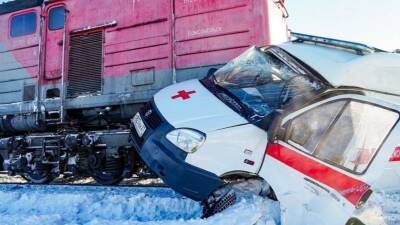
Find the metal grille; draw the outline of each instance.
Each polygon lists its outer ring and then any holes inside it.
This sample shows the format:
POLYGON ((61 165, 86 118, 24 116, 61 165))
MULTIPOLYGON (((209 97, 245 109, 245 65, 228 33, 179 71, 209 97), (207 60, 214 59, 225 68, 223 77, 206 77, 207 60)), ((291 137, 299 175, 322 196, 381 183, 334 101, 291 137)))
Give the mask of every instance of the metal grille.
POLYGON ((155 129, 159 127, 161 125, 162 121, 162 120, 158 114, 158 113, 153 107, 151 103, 147 103, 142 109, 141 111, 141 115, 143 116, 146 123, 150 128, 155 129))
POLYGON ((102 81, 102 65, 103 43, 103 34, 101 31, 83 35, 75 35, 71 37, 70 45, 68 78, 67 97, 75 97, 81 95, 99 92, 101 91, 102 81))

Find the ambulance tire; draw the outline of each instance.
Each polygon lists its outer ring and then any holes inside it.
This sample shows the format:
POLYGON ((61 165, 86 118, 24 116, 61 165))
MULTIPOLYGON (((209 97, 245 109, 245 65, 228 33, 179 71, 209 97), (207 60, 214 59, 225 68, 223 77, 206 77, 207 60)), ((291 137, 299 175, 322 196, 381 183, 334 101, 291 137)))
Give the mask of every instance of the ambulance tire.
POLYGON ((277 201, 276 195, 271 187, 266 181, 261 178, 257 177, 248 177, 230 181, 228 184, 215 191, 209 195, 207 199, 202 202, 203 209, 203 213, 202 218, 207 218, 219 213, 228 208, 236 203, 236 200, 242 196, 245 196, 249 194, 268 198, 272 200, 277 201))
POLYGON ((215 196, 210 197, 212 198, 211 203, 209 200, 203 201, 202 206, 203 204, 203 213, 202 217, 203 219, 208 218, 214 215, 223 211, 231 206, 235 204, 237 199, 236 194, 233 190, 229 190, 222 196, 215 198, 215 196))

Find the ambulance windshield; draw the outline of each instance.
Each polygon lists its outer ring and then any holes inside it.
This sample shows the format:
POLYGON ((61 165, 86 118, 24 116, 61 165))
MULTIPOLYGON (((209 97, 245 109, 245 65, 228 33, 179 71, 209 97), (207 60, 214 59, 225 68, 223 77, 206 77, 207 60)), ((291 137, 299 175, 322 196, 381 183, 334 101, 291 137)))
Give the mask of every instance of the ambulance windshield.
POLYGON ((283 108, 288 105, 300 103, 316 95, 322 89, 321 83, 310 76, 302 69, 295 64, 281 60, 285 55, 279 55, 278 48, 274 48, 268 49, 264 52, 258 48, 252 47, 238 57, 234 59, 214 73, 214 83, 218 86, 226 90, 245 106, 250 109, 252 118, 262 118, 270 114, 274 111, 283 108))

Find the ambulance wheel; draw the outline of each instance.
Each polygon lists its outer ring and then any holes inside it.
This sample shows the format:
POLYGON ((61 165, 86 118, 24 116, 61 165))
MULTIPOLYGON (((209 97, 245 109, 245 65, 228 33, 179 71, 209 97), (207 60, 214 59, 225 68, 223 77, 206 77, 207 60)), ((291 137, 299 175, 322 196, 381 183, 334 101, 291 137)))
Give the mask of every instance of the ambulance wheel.
POLYGON ((203 201, 202 204, 203 208, 203 212, 202 219, 207 218, 212 216, 223 211, 231 206, 235 204, 237 199, 236 194, 233 189, 227 188, 223 188, 225 189, 218 190, 210 195, 207 200, 203 201))
POLYGON ((277 200, 275 195, 272 189, 269 184, 262 179, 257 177, 250 177, 248 178, 244 178, 232 180, 227 184, 223 187, 212 193, 207 199, 202 202, 203 209, 203 213, 202 218, 207 218, 221 212, 226 209, 235 204, 237 199, 238 198, 250 195, 255 195, 268 198, 273 200, 277 200))

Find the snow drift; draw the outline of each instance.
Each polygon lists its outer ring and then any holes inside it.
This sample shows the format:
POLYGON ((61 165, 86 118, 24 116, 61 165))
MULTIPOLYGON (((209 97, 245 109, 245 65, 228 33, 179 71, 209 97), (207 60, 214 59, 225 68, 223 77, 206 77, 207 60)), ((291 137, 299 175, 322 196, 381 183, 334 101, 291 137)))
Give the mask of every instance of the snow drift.
MULTIPOLYGON (((61 224, 74 225, 165 225, 187 224, 195 225, 280 225, 280 214, 279 203, 249 194, 245 194, 239 198, 239 202, 224 212, 204 220, 200 218, 202 209, 198 203, 182 196, 167 188, 100 187, 92 186, 67 186, 61 185, 51 186, 7 185, 2 184, 0 188, 0 225, 57 225, 61 224)), ((389 225, 400 224, 400 194, 388 193, 374 194, 366 209, 359 212, 361 217, 366 218, 372 225, 389 225)))
POLYGON ((42 186, 2 185, 0 189, 0 225, 53 225, 57 224, 79 225, 83 224, 88 225, 131 225, 186 224, 201 225, 208 224, 212 225, 221 224, 257 224, 263 224, 274 225, 279 224, 279 205, 272 201, 254 196, 247 196, 240 199, 239 203, 222 213, 206 220, 200 219, 202 209, 198 203, 183 197, 166 188, 140 188, 118 187, 114 188, 71 186, 42 186))

